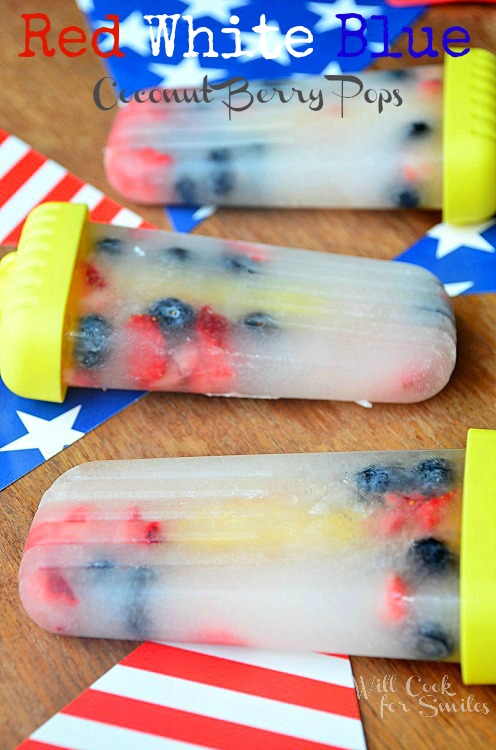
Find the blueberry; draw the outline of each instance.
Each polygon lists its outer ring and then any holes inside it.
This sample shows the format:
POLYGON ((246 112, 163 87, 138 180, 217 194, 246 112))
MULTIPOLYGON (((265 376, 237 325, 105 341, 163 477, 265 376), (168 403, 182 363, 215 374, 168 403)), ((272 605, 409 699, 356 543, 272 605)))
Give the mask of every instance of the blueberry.
POLYGON ((389 490, 392 492, 396 492, 403 495, 408 495, 417 490, 417 480, 414 471, 410 468, 403 466, 397 466, 395 467, 390 467, 389 471, 390 475, 390 481, 389 490))
POLYGON ((152 568, 145 566, 140 566, 133 570, 133 586, 137 588, 140 592, 142 587, 150 583, 155 580, 156 576, 155 572, 152 568))
POLYGON ((451 639, 438 624, 429 622, 421 624, 414 635, 414 640, 415 650, 420 659, 421 657, 432 660, 441 660, 447 658, 453 651, 453 644, 451 639))
POLYGON ((424 494, 443 493, 447 491, 454 480, 454 469, 451 463, 443 458, 435 457, 426 459, 418 464, 415 468, 414 471, 421 486, 421 490, 424 494))
POLYGON ((413 541, 408 551, 407 557, 414 570, 418 573, 437 574, 443 573, 448 567, 452 560, 452 555, 448 547, 444 542, 433 537, 427 537, 413 541))
POLYGON ((234 186, 234 178, 232 173, 226 170, 224 170, 216 174, 215 174, 213 178, 212 191, 216 196, 224 196, 228 194, 233 190, 234 186))
POLYGON ((399 208, 414 208, 418 206, 420 202, 420 197, 419 192, 412 188, 406 188, 399 191, 393 198, 395 206, 399 208))
POLYGON ((427 136, 431 133, 432 129, 430 125, 423 121, 418 121, 413 123, 409 126, 408 133, 408 137, 415 139, 419 139, 423 138, 427 136))
POLYGON ((261 312, 254 312, 246 316, 243 320, 244 325, 250 328, 265 330, 277 328, 273 318, 269 315, 265 313, 261 312))
POLYGON ((385 467, 371 465, 363 469, 356 474, 355 479, 359 491, 362 496, 380 495, 383 494, 390 488, 391 482, 391 478, 390 471, 385 467))
POLYGON ((226 270, 232 273, 258 273, 254 263, 250 259, 240 255, 227 255, 222 258, 222 264, 226 270))
POLYGON ((136 639, 143 640, 147 639, 149 631, 149 619, 144 610, 142 603, 138 601, 131 604, 127 612, 126 619, 126 627, 132 637, 136 639))
POLYGON ((229 160, 230 156, 229 150, 226 148, 218 148, 220 149, 215 149, 210 152, 209 157, 212 161, 220 162, 224 162, 229 160))
POLYGON ((197 202, 196 193, 196 187, 195 183, 193 179, 188 177, 183 177, 176 181, 174 188, 177 195, 179 196, 180 200, 186 204, 193 204, 197 202))
POLYGON ((127 628, 130 634, 135 638, 140 639, 144 639, 148 637, 150 630, 150 623, 146 606, 147 594, 148 596, 147 587, 155 578, 155 573, 153 569, 145 566, 142 566, 132 569, 128 582, 129 586, 129 604, 126 611, 125 619, 127 628))
POLYGON ((179 246, 167 248, 164 252, 164 255, 167 257, 180 262, 185 262, 191 259, 191 254, 189 250, 182 247, 179 246))
POLYGON ((162 329, 167 330, 184 328, 188 326, 193 322, 195 315, 192 307, 186 303, 176 298, 167 298, 155 302, 149 310, 151 317, 157 319, 162 329))
POLYGON ((121 253, 123 248, 123 244, 121 240, 116 238, 109 237, 105 237, 97 240, 95 247, 95 251, 98 253, 105 253, 111 255, 117 255, 121 253))
POLYGON ((403 69, 394 69, 396 70, 392 70, 388 71, 388 73, 393 80, 404 80, 409 78, 411 74, 410 75, 410 71, 403 69))
POLYGON ((115 568, 115 564, 107 559, 103 559, 99 560, 95 560, 87 566, 88 569, 97 570, 109 570, 115 568))
POLYGON ((110 324, 101 316, 94 314, 90 314, 80 319, 78 328, 75 334, 74 353, 74 358, 79 366, 87 368, 95 368, 103 364, 109 352, 109 340, 112 330, 110 324))

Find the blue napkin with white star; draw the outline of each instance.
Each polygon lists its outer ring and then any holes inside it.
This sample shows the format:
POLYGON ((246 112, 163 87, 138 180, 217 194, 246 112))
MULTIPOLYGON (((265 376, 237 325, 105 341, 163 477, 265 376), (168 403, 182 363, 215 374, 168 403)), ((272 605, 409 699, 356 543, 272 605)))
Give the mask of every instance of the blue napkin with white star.
POLYGON ((71 389, 63 404, 55 404, 20 398, 11 393, 0 379, 0 491, 7 486, 82 437, 88 432, 135 401, 141 398, 143 394, 135 391, 93 391, 89 389, 71 389))
POLYGON ((443 283, 450 296, 496 292, 496 220, 493 219, 482 224, 474 226, 457 227, 443 223, 435 226, 420 240, 396 259, 425 267, 436 275, 443 283))

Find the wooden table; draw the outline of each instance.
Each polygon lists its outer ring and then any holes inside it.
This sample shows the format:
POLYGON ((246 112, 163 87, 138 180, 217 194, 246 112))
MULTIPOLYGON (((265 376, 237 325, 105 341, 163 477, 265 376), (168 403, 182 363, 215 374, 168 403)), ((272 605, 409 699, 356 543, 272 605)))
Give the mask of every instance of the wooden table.
MULTIPOLYGON (((445 447, 464 447, 467 426, 490 428, 496 427, 496 306, 492 296, 456 299, 455 303, 459 329, 459 363, 449 386, 438 397, 415 406, 376 405, 371 411, 349 403, 216 399, 184 395, 149 395, 1 493, 0 512, 1 617, 0 622, 0 749, 8 750, 80 693, 90 683, 135 647, 135 643, 58 637, 41 631, 24 613, 17 596, 17 573, 26 536, 41 495, 62 472, 82 462, 98 459, 224 454, 445 447)), ((0 47, 1 94, 3 101, 1 125, 112 196, 103 174, 101 154, 113 116, 95 109, 91 88, 102 75, 101 61, 91 53, 71 60, 65 57, 19 59, 16 54, 22 50, 23 26, 19 13, 40 9, 23 7, 13 0, 2 3, 2 30, 6 40, 0 47)), ((389 698, 406 703, 407 717, 402 709, 380 716, 381 694, 376 690, 360 703, 369 748, 487 748, 496 746, 496 689, 485 687, 462 687, 458 666, 353 658, 355 677, 366 685, 385 676, 396 676, 396 693, 389 698), (432 710, 421 716, 417 701, 406 694, 405 683, 412 674, 432 685, 447 674, 458 705, 471 694, 489 707, 489 715, 461 711, 428 719, 432 710)), ((392 259, 440 219, 438 215, 426 212, 306 211, 247 211, 221 210, 199 227, 202 234, 392 259)), ((466 5, 432 9, 420 25, 432 25, 439 33, 453 23, 470 29, 473 44, 496 49, 496 8, 466 5)), ((51 17, 54 29, 82 22, 74 5, 49 0, 41 9, 51 17)), ((144 217, 160 226, 167 226, 162 210, 142 210, 144 217)))

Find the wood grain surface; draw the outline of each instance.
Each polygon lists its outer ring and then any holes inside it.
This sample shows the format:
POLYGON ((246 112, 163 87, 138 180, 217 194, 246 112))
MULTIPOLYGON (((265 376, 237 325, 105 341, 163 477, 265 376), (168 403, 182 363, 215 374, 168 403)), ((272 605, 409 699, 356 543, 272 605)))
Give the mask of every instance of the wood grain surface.
MULTIPOLYGON (((438 397, 414 406, 379 405, 370 410, 348 403, 219 399, 196 396, 157 394, 147 396, 0 494, 0 749, 8 750, 85 689, 90 683, 135 647, 134 643, 57 637, 41 630, 30 621, 20 606, 17 591, 17 572, 30 523, 43 492, 64 471, 77 464, 96 459, 314 451, 464 447, 467 427, 496 428, 496 302, 492 296, 462 298, 455 301, 459 332, 459 360, 451 383, 438 397)), ((92 102, 92 87, 102 75, 101 61, 92 53, 71 60, 61 55, 21 59, 23 28, 20 12, 47 12, 57 33, 63 26, 82 23, 75 5, 54 0, 24 4, 2 0, 0 20, 0 95, 2 99, 0 125, 120 201, 105 181, 101 156, 113 114, 99 111, 92 102)), ((380 715, 381 695, 377 689, 359 701, 369 748, 468 748, 484 750, 496 746, 496 689, 489 687, 463 687, 458 666, 353 658, 354 675, 366 685, 387 675, 396 677, 396 691, 389 696, 407 707, 380 715), (406 694, 406 681, 412 674, 431 686, 447 674, 456 695, 451 699, 459 708, 472 693, 476 701, 489 707, 488 715, 466 710, 430 718, 431 710, 421 716, 418 700, 406 694)), ((439 215, 427 212, 301 211, 220 210, 197 230, 202 234, 383 258, 393 258, 439 220, 439 215)), ((473 43, 496 50, 496 9, 481 5, 435 7, 423 17, 421 26, 433 25, 440 40, 442 30, 455 23, 470 29, 473 43)), ((163 211, 157 209, 141 211, 148 220, 166 227, 163 211)))

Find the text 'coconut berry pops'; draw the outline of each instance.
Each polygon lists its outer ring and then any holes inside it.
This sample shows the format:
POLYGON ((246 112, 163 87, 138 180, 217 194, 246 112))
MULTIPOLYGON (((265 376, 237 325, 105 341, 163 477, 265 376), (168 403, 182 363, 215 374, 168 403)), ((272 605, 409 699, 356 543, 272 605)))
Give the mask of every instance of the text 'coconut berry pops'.
POLYGON ((496 81, 496 56, 485 50, 473 48, 462 57, 446 57, 445 65, 429 65, 389 71, 369 71, 357 77, 335 75, 311 79, 255 82, 252 87, 265 93, 254 102, 251 85, 234 98, 214 91, 224 85, 211 84, 212 100, 200 99, 197 91, 183 92, 182 99, 170 89, 142 92, 118 111, 105 154, 107 178, 127 198, 146 204, 210 204, 236 206, 286 207, 443 208, 445 220, 458 224, 482 222, 496 212, 496 129, 494 125, 496 81))
POLYGON ((496 432, 471 429, 466 451, 450 450, 184 458, 97 462, 72 469, 57 480, 44 496, 31 527, 20 570, 20 595, 27 612, 40 625, 61 635, 235 644, 257 648, 309 650, 383 657, 461 661, 466 682, 496 682, 494 571, 494 531, 496 524, 496 432))
POLYGON ((456 328, 451 304, 439 280, 426 270, 409 264, 274 247, 158 231, 106 226, 89 222, 86 206, 49 202, 36 208, 26 221, 17 252, 8 254, 0 263, 0 343, 2 379, 13 392, 25 397, 61 402, 68 386, 155 390, 239 396, 312 398, 380 402, 415 402, 434 396, 449 381, 456 359, 456 328))

